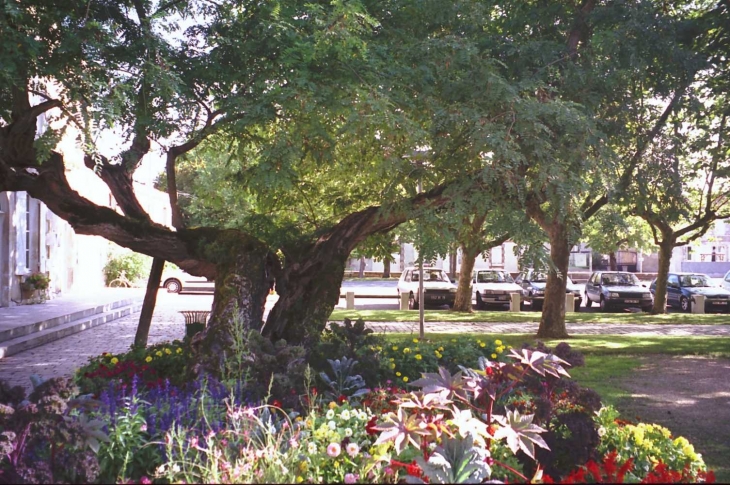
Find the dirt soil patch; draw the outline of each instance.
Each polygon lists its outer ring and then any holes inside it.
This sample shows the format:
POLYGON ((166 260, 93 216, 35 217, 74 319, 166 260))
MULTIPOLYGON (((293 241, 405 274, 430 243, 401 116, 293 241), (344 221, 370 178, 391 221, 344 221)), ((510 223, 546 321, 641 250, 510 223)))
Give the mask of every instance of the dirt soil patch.
POLYGON ((631 393, 631 398, 622 400, 617 406, 621 413, 629 419, 637 418, 644 422, 653 422, 669 428, 675 436, 681 435, 687 438, 703 456, 707 464, 718 472, 718 481, 730 480, 730 359, 656 355, 649 357, 641 357, 641 364, 633 374, 621 380, 620 386, 631 393))

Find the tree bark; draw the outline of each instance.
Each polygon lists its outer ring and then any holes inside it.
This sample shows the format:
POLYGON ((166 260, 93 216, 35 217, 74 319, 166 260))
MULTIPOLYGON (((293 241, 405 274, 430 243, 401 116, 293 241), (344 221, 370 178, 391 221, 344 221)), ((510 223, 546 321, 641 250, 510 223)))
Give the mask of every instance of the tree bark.
POLYGON ((480 251, 480 247, 468 246, 462 243, 461 247, 462 251, 462 261, 459 274, 459 278, 453 311, 473 313, 471 299, 471 276, 474 266, 476 257, 480 251))
POLYGON ((391 258, 386 256, 383 260, 384 268, 382 276, 384 278, 390 278, 391 274, 391 258))
POLYGON ((558 272, 552 269, 548 272, 548 279, 545 289, 545 296, 540 324, 537 335, 538 338, 568 338, 565 322, 566 278, 568 271, 571 244, 568 240, 566 225, 561 223, 553 223, 553 228, 548 232, 550 245, 550 257, 558 272))
POLYGON ((359 272, 358 274, 360 279, 364 278, 365 264, 366 266, 365 256, 361 256, 359 262, 359 272))
POLYGON ((152 266, 150 272, 145 296, 134 341, 134 346, 143 348, 147 346, 148 338, 157 297, 165 262, 165 260, 160 258, 153 258, 152 266))
POLYGON ((609 269, 612 271, 617 271, 617 260, 615 251, 610 251, 609 254, 609 269))
POLYGON ((195 336, 192 343, 196 358, 196 365, 194 370, 196 374, 203 370, 216 375, 222 368, 224 360, 230 355, 231 345, 236 337, 244 337, 250 330, 260 331, 263 323, 263 316, 266 299, 273 285, 277 267, 276 258, 263 243, 253 238, 242 236, 238 233, 232 231, 221 235, 215 243, 218 262, 216 269, 216 281, 210 318, 206 329, 195 336))
POLYGON ((663 234, 663 239, 659 244, 659 254, 658 269, 653 307, 651 313, 654 314, 662 314, 666 313, 667 297, 667 282, 672 253, 676 241, 673 235, 663 234))

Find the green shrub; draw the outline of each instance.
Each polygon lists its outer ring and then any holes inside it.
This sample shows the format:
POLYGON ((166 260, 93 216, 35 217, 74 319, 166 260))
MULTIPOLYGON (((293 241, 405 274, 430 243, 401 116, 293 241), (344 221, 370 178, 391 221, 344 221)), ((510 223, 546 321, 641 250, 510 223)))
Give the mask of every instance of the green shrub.
POLYGON ((144 278, 148 275, 151 262, 151 258, 145 255, 129 251, 113 252, 111 253, 103 270, 105 281, 107 285, 112 281, 120 277, 123 271, 129 281, 132 281, 144 278))

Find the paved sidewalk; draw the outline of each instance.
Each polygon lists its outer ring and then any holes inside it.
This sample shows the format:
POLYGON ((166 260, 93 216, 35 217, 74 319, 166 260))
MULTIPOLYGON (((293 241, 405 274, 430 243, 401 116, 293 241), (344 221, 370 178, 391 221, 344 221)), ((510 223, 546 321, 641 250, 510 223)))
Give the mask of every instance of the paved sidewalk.
MULTIPOLYGON (((29 375, 38 374, 45 378, 60 376, 71 376, 76 369, 86 363, 88 359, 104 352, 119 353, 128 350, 134 339, 139 316, 138 312, 131 315, 56 341, 0 360, 0 379, 8 380, 12 385, 30 386, 29 375)), ((209 310, 212 303, 212 295, 198 295, 191 297, 166 293, 160 290, 149 337, 150 344, 182 338, 184 334, 184 318, 179 314, 179 310, 209 310)), ((643 325, 621 324, 567 324, 568 332, 573 335, 598 335, 602 334, 642 336, 715 336, 730 337, 730 325, 643 325)), ((513 323, 459 322, 425 322, 425 331, 431 333, 537 333, 538 323, 517 324, 513 323)), ((377 332, 391 332, 418 333, 418 322, 372 322, 367 325, 377 332)), ((269 299, 268 310, 276 299, 269 299)))

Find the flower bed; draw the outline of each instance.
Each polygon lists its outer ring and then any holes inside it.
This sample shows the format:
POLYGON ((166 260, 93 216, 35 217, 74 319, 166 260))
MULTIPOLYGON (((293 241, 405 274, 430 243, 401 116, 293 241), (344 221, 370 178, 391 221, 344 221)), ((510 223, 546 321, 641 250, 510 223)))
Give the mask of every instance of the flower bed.
MULTIPOLYGON (((353 350, 379 362, 381 382, 367 382, 358 374, 359 364, 346 356, 316 370, 304 367, 301 386, 285 396, 293 406, 270 394, 260 396, 261 383, 226 375, 222 383, 211 376, 185 377, 189 351, 179 342, 94 358, 78 375, 83 394, 60 379, 39 384, 26 401, 21 390, 0 385, 0 454, 0 480, 33 483, 53 481, 119 483, 396 483, 488 481, 534 482, 713 482, 713 478, 690 443, 655 424, 623 422, 613 408, 601 407, 598 395, 571 382, 565 370, 583 361, 566 343, 553 348, 506 349, 498 340, 489 343, 466 338, 440 343, 412 339, 387 342, 372 340, 353 350)), ((289 352, 285 343, 276 343, 265 355, 279 356, 283 367, 299 352, 289 352)), ((271 362, 270 390, 278 372, 271 362)))

